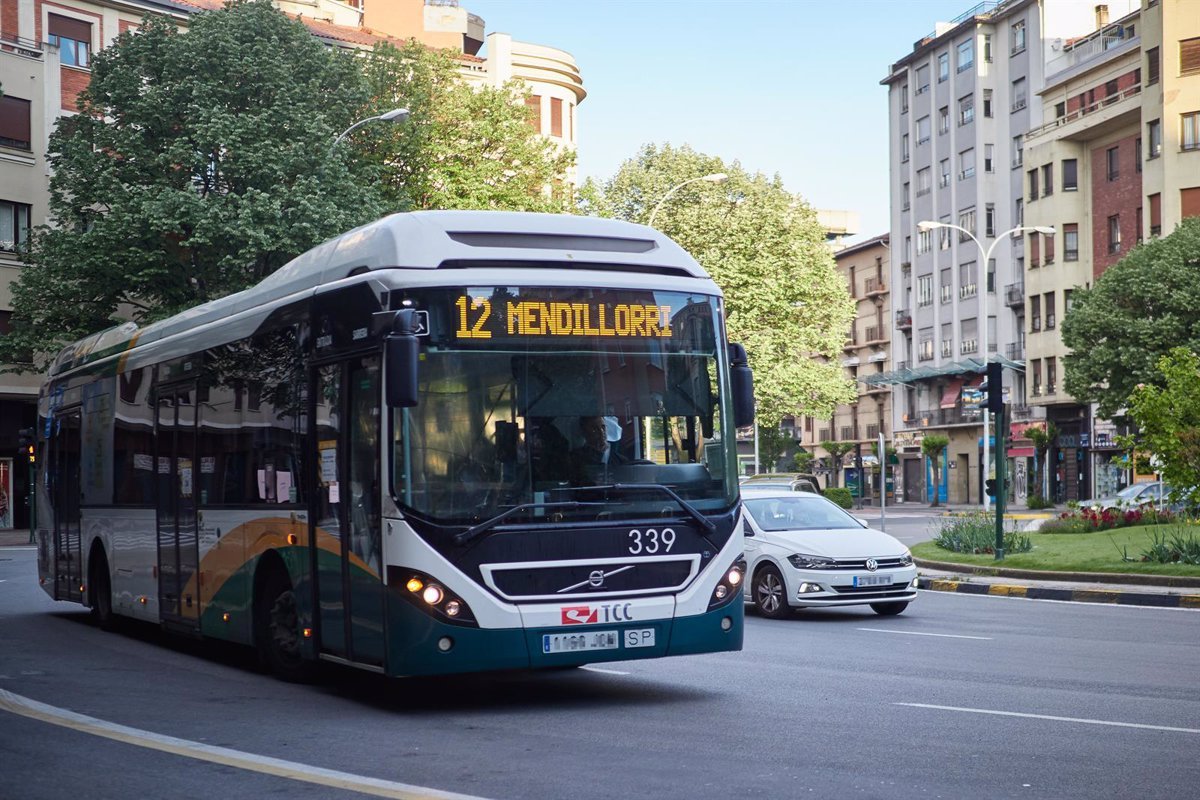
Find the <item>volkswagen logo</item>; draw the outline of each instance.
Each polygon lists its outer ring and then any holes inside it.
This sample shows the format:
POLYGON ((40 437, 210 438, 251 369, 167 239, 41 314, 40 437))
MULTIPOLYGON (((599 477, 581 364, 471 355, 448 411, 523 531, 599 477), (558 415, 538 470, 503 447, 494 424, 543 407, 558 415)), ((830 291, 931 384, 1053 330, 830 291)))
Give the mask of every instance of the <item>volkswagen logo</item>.
POLYGON ((868 558, 865 563, 866 569, 872 572, 876 571, 878 568, 878 563, 876 559, 872 558, 868 558))
POLYGON ((596 588, 603 586, 605 578, 605 574, 603 570, 594 570, 589 573, 588 583, 591 587, 596 588))

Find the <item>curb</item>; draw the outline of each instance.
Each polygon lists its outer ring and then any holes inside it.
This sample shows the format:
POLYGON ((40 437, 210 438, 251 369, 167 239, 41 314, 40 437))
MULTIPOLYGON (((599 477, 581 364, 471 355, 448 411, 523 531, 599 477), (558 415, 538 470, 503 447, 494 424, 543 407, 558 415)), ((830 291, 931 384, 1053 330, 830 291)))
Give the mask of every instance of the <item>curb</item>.
POLYGON ((1067 582, 1111 583, 1179 588, 1200 588, 1200 577, 1188 576, 1151 575, 1120 573, 1060 572, 932 561, 914 557, 914 562, 918 567, 952 573, 962 573, 984 577, 1000 577, 1067 582))
POLYGON ((1200 594, 1160 594, 1102 590, 1049 588, 999 584, 972 583, 955 579, 927 578, 918 578, 918 589, 966 594, 1017 597, 1032 599, 1101 603, 1120 605, 1133 605, 1200 609, 1200 594))
MULTIPOLYGON (((1004 519, 1009 520, 1047 520, 1055 518, 1056 515, 1043 512, 1031 512, 1009 513, 1004 513, 1004 519)), ((943 511, 939 516, 946 517, 953 517, 968 516, 973 514, 982 513, 981 511, 943 511)), ((989 511, 988 514, 994 517, 994 512, 989 511)))

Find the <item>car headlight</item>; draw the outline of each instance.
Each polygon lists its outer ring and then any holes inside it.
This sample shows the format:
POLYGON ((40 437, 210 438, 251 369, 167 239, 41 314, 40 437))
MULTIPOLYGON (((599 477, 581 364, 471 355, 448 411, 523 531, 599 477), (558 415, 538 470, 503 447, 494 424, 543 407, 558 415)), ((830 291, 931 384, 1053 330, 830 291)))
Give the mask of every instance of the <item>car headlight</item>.
POLYGON ((836 562, 831 558, 821 556, 798 553, 788 556, 788 559, 791 564, 798 569, 830 569, 836 567, 836 562))
POLYGON ((913 565, 913 560, 911 552, 906 551, 900 558, 899 562, 900 566, 907 567, 913 565))

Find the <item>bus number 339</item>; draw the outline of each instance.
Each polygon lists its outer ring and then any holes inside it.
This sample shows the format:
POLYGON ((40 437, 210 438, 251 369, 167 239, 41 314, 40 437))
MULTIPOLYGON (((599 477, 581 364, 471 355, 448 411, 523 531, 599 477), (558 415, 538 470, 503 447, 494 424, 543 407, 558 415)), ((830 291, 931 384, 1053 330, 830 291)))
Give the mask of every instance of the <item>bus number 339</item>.
POLYGON ((630 530, 628 536, 630 540, 628 552, 633 555, 643 553, 654 554, 661 551, 665 553, 670 551, 676 540, 676 535, 673 529, 665 528, 660 531, 656 529, 647 529, 643 530, 635 529, 630 530))

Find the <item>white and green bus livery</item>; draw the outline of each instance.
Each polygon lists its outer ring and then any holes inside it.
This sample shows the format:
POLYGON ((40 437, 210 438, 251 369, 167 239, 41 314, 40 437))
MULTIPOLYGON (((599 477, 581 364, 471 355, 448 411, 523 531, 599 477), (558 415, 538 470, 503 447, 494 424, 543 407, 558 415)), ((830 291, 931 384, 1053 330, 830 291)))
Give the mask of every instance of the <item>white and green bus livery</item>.
POLYGON ((736 428, 753 422, 752 381, 743 348, 726 342, 721 291, 693 259, 663 234, 636 224, 564 215, 445 211, 395 214, 320 244, 249 289, 143 327, 128 323, 67 346, 55 359, 39 398, 38 560, 41 585, 53 598, 86 604, 104 628, 125 616, 187 635, 252 645, 282 678, 302 678, 322 659, 398 676, 545 667, 741 649, 743 546, 736 467, 736 428))

